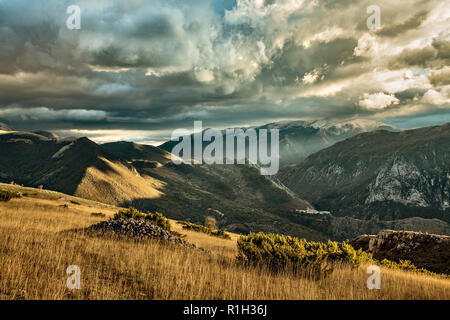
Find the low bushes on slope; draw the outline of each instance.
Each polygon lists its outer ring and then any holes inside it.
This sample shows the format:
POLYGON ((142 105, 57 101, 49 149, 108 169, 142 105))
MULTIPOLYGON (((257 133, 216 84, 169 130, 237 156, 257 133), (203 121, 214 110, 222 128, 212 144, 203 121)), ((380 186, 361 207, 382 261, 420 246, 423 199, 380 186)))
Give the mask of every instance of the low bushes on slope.
POLYGON ((373 256, 360 250, 355 250, 352 246, 345 242, 338 242, 328 241, 327 243, 310 241, 289 236, 285 236, 273 234, 256 233, 252 233, 246 236, 241 236, 238 242, 238 260, 252 264, 263 264, 268 266, 272 271, 277 272, 287 270, 315 278, 320 278, 330 274, 333 270, 333 264, 338 263, 347 263, 353 267, 357 267, 363 262, 370 261, 373 256))
POLYGON ((288 236, 284 236, 275 234, 252 233, 247 236, 241 236, 238 242, 238 260, 251 264, 260 264, 268 266, 270 270, 275 272, 284 271, 291 271, 315 278, 321 278, 329 274, 333 271, 333 265, 337 263, 344 263, 356 268, 363 263, 368 263, 383 266, 387 268, 401 270, 446 278, 449 278, 449 275, 435 273, 423 268, 418 268, 408 260, 402 260, 396 262, 385 259, 379 261, 373 258, 372 254, 366 252, 361 249, 356 250, 347 241, 341 242, 330 241, 326 242, 315 242, 288 236))
POLYGON ((231 237, 227 234, 225 229, 222 229, 214 230, 208 227, 194 224, 189 222, 184 221, 178 222, 183 225, 183 229, 190 230, 198 232, 201 232, 209 235, 214 236, 225 239, 231 239, 231 237))
POLYGON ((138 210, 134 208, 130 207, 130 208, 121 210, 114 215, 113 219, 128 219, 143 220, 151 223, 162 228, 163 229, 169 231, 171 230, 170 222, 165 216, 158 212, 152 213, 151 212, 145 213, 138 210))
POLYGON ((6 202, 14 198, 20 197, 20 196, 17 192, 13 192, 6 190, 0 190, 0 202, 6 202))
POLYGON ((374 262, 383 266, 391 269, 402 270, 412 272, 426 274, 424 275, 437 276, 442 278, 446 278, 450 279, 450 275, 447 274, 437 273, 430 271, 424 268, 420 268, 416 266, 409 260, 404 260, 400 259, 399 262, 392 261, 387 259, 384 259, 380 261, 374 260, 374 262))

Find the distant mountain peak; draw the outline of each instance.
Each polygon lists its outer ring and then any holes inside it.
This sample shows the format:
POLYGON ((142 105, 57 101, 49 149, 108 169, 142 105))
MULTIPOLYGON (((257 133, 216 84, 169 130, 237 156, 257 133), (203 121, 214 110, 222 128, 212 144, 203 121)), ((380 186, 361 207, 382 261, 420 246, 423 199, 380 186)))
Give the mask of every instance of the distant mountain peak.
POLYGON ((399 129, 395 127, 377 120, 359 118, 344 120, 287 120, 271 123, 261 127, 266 127, 274 129, 287 129, 291 128, 300 127, 322 129, 339 128, 360 129, 363 131, 371 131, 378 128, 383 128, 390 129, 394 131, 399 131, 399 129))
POLYGON ((346 121, 331 122, 321 127, 329 129, 332 128, 344 129, 348 128, 349 129, 359 129, 362 131, 373 131, 379 129, 384 129, 392 131, 400 131, 400 129, 396 127, 390 125, 377 120, 365 119, 357 118, 359 119, 344 120, 346 121))
MULTIPOLYGON (((249 129, 261 130, 268 129, 266 130, 279 129, 279 140, 280 162, 282 166, 300 162, 308 156, 314 153, 355 135, 366 132, 382 130, 397 132, 401 130, 380 121, 368 119, 335 120, 326 119, 322 120, 287 120, 275 122, 255 127, 249 127, 249 129)), ((158 146, 162 149, 171 152, 173 148, 178 142, 168 141, 158 146)), ((226 131, 222 129, 222 134, 225 135, 226 131)), ((204 143, 203 148, 208 144, 204 143)))

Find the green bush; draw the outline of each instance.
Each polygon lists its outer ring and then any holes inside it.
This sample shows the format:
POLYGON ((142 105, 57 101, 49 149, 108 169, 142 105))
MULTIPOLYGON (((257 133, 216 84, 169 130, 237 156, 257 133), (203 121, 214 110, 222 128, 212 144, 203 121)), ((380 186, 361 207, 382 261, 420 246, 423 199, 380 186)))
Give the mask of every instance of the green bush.
POLYGON ((231 239, 231 237, 227 234, 225 229, 222 229, 214 230, 208 227, 194 224, 189 222, 183 221, 178 222, 183 225, 183 229, 190 230, 198 232, 201 232, 209 235, 218 237, 226 239, 231 239))
POLYGON ((292 237, 273 234, 256 233, 252 233, 246 236, 241 236, 238 242, 238 260, 251 264, 260 264, 268 266, 270 270, 275 272, 288 271, 314 278, 322 278, 331 273, 335 263, 345 263, 355 267, 359 266, 362 262, 371 261, 372 256, 360 250, 355 250, 351 245, 346 242, 337 242, 329 241, 326 243, 309 241, 292 237))
POLYGON ((170 222, 167 218, 160 213, 156 212, 154 213, 148 212, 150 213, 144 213, 134 208, 130 207, 130 208, 121 210, 114 215, 113 219, 128 219, 143 220, 147 222, 151 223, 164 229, 168 231, 171 229, 170 222))
POLYGON ((387 259, 384 259, 380 261, 377 261, 377 263, 387 268, 401 270, 413 272, 420 273, 433 276, 439 276, 445 278, 450 278, 450 275, 442 274, 435 273, 423 268, 416 267, 410 260, 401 260, 400 258, 399 262, 395 262, 387 259))
POLYGON ((6 190, 0 190, 0 201, 5 202, 6 202, 14 198, 20 197, 19 196, 17 193, 6 190))
POLYGON ((227 239, 231 239, 231 237, 226 233, 226 229, 219 229, 214 231, 213 231, 212 235, 222 238, 227 239))
POLYGON ((425 269, 416 267, 408 260, 402 260, 396 262, 385 259, 379 261, 373 258, 372 254, 362 251, 362 249, 356 250, 347 242, 337 242, 333 241, 323 242, 316 242, 298 238, 273 234, 256 233, 252 233, 247 236, 241 236, 238 242, 238 260, 253 265, 264 265, 274 272, 288 271, 316 278, 322 278, 329 274, 333 271, 333 266, 337 263, 343 263, 353 267, 357 267, 364 263, 368 263, 382 266, 388 268, 401 270, 446 278, 450 278, 450 275, 438 274, 425 269))

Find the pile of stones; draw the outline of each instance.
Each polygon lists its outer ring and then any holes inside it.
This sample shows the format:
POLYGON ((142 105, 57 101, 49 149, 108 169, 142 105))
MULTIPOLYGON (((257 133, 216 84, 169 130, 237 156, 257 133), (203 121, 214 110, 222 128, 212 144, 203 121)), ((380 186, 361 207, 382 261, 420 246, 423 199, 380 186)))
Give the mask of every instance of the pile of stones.
POLYGON ((129 219, 111 219, 113 220, 103 221, 86 228, 85 231, 89 233, 93 232, 102 235, 113 235, 122 236, 135 239, 144 240, 152 239, 162 241, 178 244, 193 248, 196 248, 196 246, 164 229, 143 220, 129 219))

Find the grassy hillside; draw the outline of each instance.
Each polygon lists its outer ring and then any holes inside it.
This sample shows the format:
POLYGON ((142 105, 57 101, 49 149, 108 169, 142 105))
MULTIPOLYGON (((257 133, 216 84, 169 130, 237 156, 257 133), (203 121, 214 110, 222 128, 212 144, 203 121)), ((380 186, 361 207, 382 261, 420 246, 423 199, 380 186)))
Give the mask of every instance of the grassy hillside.
POLYGON ((139 209, 164 212, 168 217, 202 224, 206 217, 213 215, 218 221, 218 225, 237 232, 259 231, 284 233, 319 240, 325 238, 321 233, 291 221, 287 216, 296 209, 301 209, 311 206, 306 202, 298 197, 273 178, 262 176, 257 168, 243 165, 237 166, 224 165, 210 166, 174 165, 171 160, 171 154, 159 148, 135 143, 119 142, 99 145, 86 138, 59 138, 41 130, 37 133, 4 131, 0 136, 0 182, 8 183, 11 181, 28 186, 37 187, 41 185, 46 189, 58 191, 84 198, 120 206, 133 206, 139 209))
POLYGON ((29 186, 36 186, 43 185, 46 189, 55 190, 69 194, 117 205, 140 198, 154 199, 162 194, 156 189, 159 185, 157 180, 149 178, 145 179, 139 176, 127 163, 122 161, 116 156, 87 138, 74 138, 56 139, 34 133, 24 132, 8 132, 0 135, 0 146, 2 150, 0 154, 0 182, 8 182, 12 181, 29 186))
POLYGON ((171 162, 171 153, 155 147, 128 142, 118 142, 101 145, 107 150, 133 166, 142 177, 150 181, 159 181, 159 185, 153 185, 161 192, 160 196, 151 198, 141 197, 125 203, 138 209, 163 212, 168 217, 180 220, 186 220, 198 224, 202 224, 207 216, 213 216, 217 221, 218 226, 235 232, 246 233, 253 231, 284 233, 316 240, 322 240, 327 238, 320 233, 297 223, 291 219, 292 213, 295 209, 310 207, 308 203, 297 196, 272 177, 262 176, 258 168, 248 165, 176 165, 171 162))
POLYGON ((86 227, 116 213, 119 208, 44 190, 1 185, 1 187, 22 191, 27 196, 0 203, 0 299, 450 299, 450 280, 382 268, 382 290, 370 290, 366 289, 366 265, 356 270, 343 266, 337 268, 330 277, 318 282, 295 276, 289 273, 274 274, 261 267, 240 266, 235 263, 237 234, 232 234, 232 240, 221 239, 204 234, 185 230, 178 223, 172 222, 173 228, 199 247, 208 249, 211 253, 150 241, 142 242, 93 237, 80 233, 74 233, 69 230, 86 227), (66 287, 66 268, 70 265, 78 265, 81 269, 81 291, 69 291, 66 287), (91 214, 102 212, 107 217, 98 217, 91 214))

